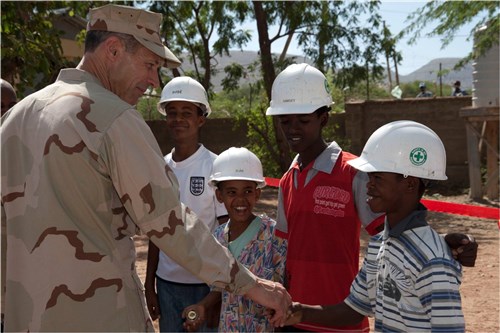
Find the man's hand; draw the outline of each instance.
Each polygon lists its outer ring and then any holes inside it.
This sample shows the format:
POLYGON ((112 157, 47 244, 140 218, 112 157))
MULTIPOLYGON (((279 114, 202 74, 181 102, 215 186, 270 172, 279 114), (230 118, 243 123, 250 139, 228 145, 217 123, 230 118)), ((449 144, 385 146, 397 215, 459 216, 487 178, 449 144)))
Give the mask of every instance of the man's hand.
POLYGON ((245 296, 262 305, 270 309, 274 310, 270 319, 270 323, 276 327, 283 327, 289 313, 289 308, 292 303, 291 297, 283 286, 279 283, 257 278, 257 283, 252 288, 248 290, 245 296))
POLYGON ((474 267, 477 256, 478 246, 473 237, 469 235, 458 233, 449 233, 451 234, 446 234, 444 238, 451 250, 454 258, 458 261, 464 266, 469 267, 474 267))

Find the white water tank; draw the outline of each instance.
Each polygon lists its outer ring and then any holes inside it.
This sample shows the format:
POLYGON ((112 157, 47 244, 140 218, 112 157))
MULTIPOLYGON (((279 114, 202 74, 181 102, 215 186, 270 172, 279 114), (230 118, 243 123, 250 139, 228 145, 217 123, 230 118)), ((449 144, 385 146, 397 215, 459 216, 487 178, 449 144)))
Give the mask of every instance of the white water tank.
MULTIPOLYGON (((476 107, 499 106, 500 74, 499 59, 500 55, 499 50, 499 44, 497 43, 492 46, 485 54, 477 58, 473 63, 473 83, 472 106, 476 107)), ((481 33, 486 27, 481 27, 476 33, 476 35, 481 33)))

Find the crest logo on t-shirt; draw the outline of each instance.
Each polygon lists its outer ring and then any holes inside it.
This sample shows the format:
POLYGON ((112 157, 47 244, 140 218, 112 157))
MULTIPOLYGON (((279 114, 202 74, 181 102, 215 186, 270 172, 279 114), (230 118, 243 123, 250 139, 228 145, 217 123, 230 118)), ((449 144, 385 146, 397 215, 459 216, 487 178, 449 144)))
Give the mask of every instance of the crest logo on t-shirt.
POLYGON ((204 192, 205 182, 204 177, 198 176, 196 177, 190 177, 190 191, 194 196, 198 196, 202 194, 204 192))

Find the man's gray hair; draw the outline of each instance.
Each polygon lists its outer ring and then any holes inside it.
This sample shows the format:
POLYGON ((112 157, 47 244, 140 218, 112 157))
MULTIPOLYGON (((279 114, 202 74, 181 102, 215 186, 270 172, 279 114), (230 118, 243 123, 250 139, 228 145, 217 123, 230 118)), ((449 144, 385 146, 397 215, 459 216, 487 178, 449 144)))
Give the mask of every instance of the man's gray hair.
POLYGON ((110 37, 115 36, 119 38, 123 43, 127 52, 132 53, 136 51, 141 44, 131 35, 122 33, 104 31, 96 30, 87 31, 85 41, 85 52, 94 52, 99 45, 110 37))

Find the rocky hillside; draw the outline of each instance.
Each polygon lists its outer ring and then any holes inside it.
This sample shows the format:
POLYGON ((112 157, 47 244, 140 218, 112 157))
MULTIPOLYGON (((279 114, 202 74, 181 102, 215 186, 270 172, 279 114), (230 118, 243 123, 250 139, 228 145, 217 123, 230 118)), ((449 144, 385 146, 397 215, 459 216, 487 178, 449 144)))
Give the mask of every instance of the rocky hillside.
POLYGON ((400 75, 400 82, 426 81, 437 82, 438 80, 437 75, 441 64, 442 70, 449 70, 448 74, 444 75, 442 80, 444 85, 448 84, 452 85, 457 80, 461 81, 462 87, 470 91, 471 91, 473 76, 472 77, 473 68, 471 63, 469 63, 464 67, 457 71, 453 70, 454 65, 462 58, 438 58, 431 61, 417 70, 407 75, 400 75))
MULTIPOLYGON (((441 62, 442 70, 449 70, 449 73, 443 76, 443 85, 450 85, 450 90, 452 83, 459 79, 462 83, 462 87, 470 91, 472 86, 472 64, 468 64, 460 70, 456 71, 452 69, 461 58, 438 58, 431 61, 417 70, 407 75, 400 75, 400 82, 425 81, 438 82, 437 74, 439 70, 439 65, 441 62)), ((229 56, 216 57, 217 67, 216 65, 217 72, 215 73, 213 82, 215 91, 221 91, 221 80, 225 77, 224 68, 232 63, 238 63, 247 66, 259 60, 259 54, 255 51, 247 51, 233 50, 229 56)), ((191 71, 195 68, 188 60, 187 55, 182 55, 183 64, 181 67, 181 72, 191 71)), ((259 73, 249 75, 239 84, 251 83, 255 82, 259 73)), ((296 58, 296 62, 311 62, 301 56, 289 55, 296 58)))

